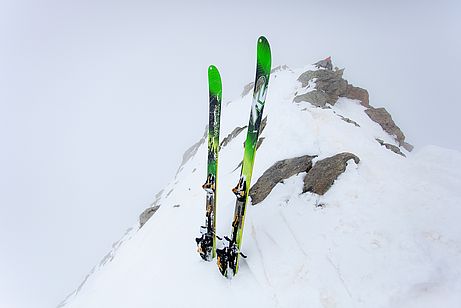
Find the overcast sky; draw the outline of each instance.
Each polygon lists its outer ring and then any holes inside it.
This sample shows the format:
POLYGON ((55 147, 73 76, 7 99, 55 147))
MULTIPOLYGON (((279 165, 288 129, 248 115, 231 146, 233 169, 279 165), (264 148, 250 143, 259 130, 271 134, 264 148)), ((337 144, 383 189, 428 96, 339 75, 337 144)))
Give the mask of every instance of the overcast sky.
POLYGON ((170 1, 166 4, 154 1, 40 1, 0 1, 0 307, 19 308, 47 308, 55 306, 82 281, 87 272, 100 260, 127 228, 136 224, 139 213, 151 203, 155 194, 173 177, 185 149, 202 136, 207 120, 207 66, 212 63, 220 69, 223 81, 223 100, 228 101, 239 95, 243 86, 254 78, 256 39, 264 34, 272 44, 273 66, 284 64, 294 67, 304 66, 331 55, 335 66, 346 68, 345 76, 352 84, 369 89, 371 105, 386 107, 416 149, 431 144, 461 150, 459 76, 461 69, 461 7, 458 1, 264 1, 250 3, 246 1, 170 1))

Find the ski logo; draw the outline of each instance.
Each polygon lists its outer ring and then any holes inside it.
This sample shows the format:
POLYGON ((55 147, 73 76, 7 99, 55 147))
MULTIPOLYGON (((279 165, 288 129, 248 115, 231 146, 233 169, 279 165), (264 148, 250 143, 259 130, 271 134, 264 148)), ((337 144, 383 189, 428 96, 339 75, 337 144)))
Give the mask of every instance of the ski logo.
POLYGON ((252 107, 251 120, 253 125, 256 126, 255 122, 258 118, 261 113, 264 106, 265 99, 267 92, 267 87, 265 87, 266 81, 266 80, 265 76, 260 76, 257 81, 255 86, 253 98, 254 98, 254 103, 252 107))

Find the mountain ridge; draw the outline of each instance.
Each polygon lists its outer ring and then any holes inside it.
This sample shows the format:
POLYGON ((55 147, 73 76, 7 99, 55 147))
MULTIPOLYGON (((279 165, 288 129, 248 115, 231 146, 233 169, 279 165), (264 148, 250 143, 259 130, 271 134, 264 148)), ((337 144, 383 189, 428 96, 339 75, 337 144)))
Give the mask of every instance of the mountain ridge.
MULTIPOLYGON (((105 263, 96 268, 80 287, 63 302, 60 307, 149 307, 156 306, 179 307, 190 306, 213 307, 217 302, 223 307, 235 307, 225 298, 245 298, 238 305, 245 307, 263 306, 270 307, 389 307, 394 306, 427 307, 442 300, 447 308, 460 301, 461 270, 454 270, 461 253, 460 236, 454 229, 461 199, 456 189, 461 186, 461 153, 432 146, 420 149, 414 153, 387 111, 372 117, 366 111, 379 109, 356 99, 339 95, 348 91, 340 70, 329 73, 308 66, 302 69, 276 68, 270 80, 265 111, 267 122, 256 157, 254 173, 254 183, 277 162, 307 155, 313 156, 312 167, 340 153, 349 152, 361 160, 347 159, 343 173, 338 174, 324 195, 303 191, 307 170, 277 181, 265 198, 256 206, 248 208, 247 221, 244 233, 243 250, 249 257, 242 263, 239 275, 230 282, 220 276, 215 264, 203 262, 195 251, 195 237, 204 218, 205 193, 199 188, 205 177, 206 149, 204 138, 192 146, 172 182, 158 195, 155 204, 158 208, 139 230, 131 230, 105 263), (206 302, 196 295, 208 290, 206 302), (391 150, 396 146, 407 158, 391 150), (309 74, 313 77, 300 82, 301 77, 309 74), (183 296, 176 296, 176 290, 181 290, 183 296), (333 74, 333 78, 317 78, 333 74)), ((229 232, 235 198, 230 190, 238 179, 238 166, 243 154, 244 129, 233 135, 234 129, 246 126, 251 97, 249 92, 222 108, 221 136, 232 136, 220 150, 220 163, 218 207, 218 234, 225 235, 229 232)), ((357 92, 364 97, 364 91, 349 88, 349 93, 357 92)))

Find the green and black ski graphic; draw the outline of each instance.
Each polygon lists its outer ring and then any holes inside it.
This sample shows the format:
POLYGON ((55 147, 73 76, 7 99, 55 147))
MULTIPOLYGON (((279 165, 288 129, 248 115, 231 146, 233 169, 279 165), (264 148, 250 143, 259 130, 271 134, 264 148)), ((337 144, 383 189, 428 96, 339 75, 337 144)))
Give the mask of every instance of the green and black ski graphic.
POLYGON ((248 201, 248 194, 250 187, 256 149, 267 91, 271 68, 271 55, 270 46, 266 38, 262 36, 258 39, 257 50, 257 58, 256 75, 250 117, 245 145, 243 162, 239 181, 236 187, 232 190, 237 198, 232 225, 232 230, 231 237, 224 237, 228 241, 223 248, 217 250, 218 259, 217 263, 220 271, 223 275, 229 278, 233 277, 238 271, 239 259, 239 255, 245 257, 240 251, 244 226, 245 212, 248 201))
POLYGON ((216 203, 218 160, 219 142, 220 120, 222 93, 222 87, 221 78, 218 70, 214 65, 210 65, 208 69, 209 101, 209 115, 208 138, 207 181, 202 187, 206 192, 206 215, 205 226, 201 226, 201 236, 196 238, 197 246, 197 250, 202 258, 207 261, 211 261, 216 255, 216 238, 215 234, 216 226, 216 203))

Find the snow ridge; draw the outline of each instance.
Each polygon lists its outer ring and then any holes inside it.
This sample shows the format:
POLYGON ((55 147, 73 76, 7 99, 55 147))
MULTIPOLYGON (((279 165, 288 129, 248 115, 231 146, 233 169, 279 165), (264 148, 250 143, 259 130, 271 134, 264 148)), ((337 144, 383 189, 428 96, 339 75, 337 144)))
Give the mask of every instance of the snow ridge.
MULTIPOLYGON (((392 152, 375 140, 399 147, 397 141, 368 117, 359 101, 340 97, 334 105, 318 108, 306 102, 293 102, 295 96, 308 91, 296 79, 310 67, 292 70, 286 67, 275 70, 271 76, 265 109, 267 124, 261 135, 264 139, 256 155, 253 177, 253 183, 276 161, 306 155, 317 155, 314 162, 341 152, 350 152, 360 157, 360 163, 349 162, 345 172, 339 176, 329 191, 323 196, 302 192, 304 174, 300 173, 276 185, 266 199, 256 206, 248 208, 242 250, 249 257, 241 262, 239 273, 232 281, 222 277, 215 264, 202 261, 196 251, 194 238, 204 220, 205 193, 200 187, 206 176, 206 143, 197 143, 191 156, 184 162, 173 181, 165 187, 157 202, 162 207, 138 230, 132 230, 110 255, 60 307, 72 308, 179 307, 235 307, 237 299, 239 307, 458 307, 461 302, 461 269, 458 264, 461 257, 461 233, 457 224, 461 213, 461 153, 433 146, 426 147, 413 152, 401 149, 407 158, 392 152)), ((230 230, 235 198, 230 190, 238 180, 245 136, 244 130, 221 148, 217 221, 217 234, 227 235, 230 230)), ((221 136, 228 136, 237 128, 247 124, 251 98, 250 91, 222 108, 221 136)))

